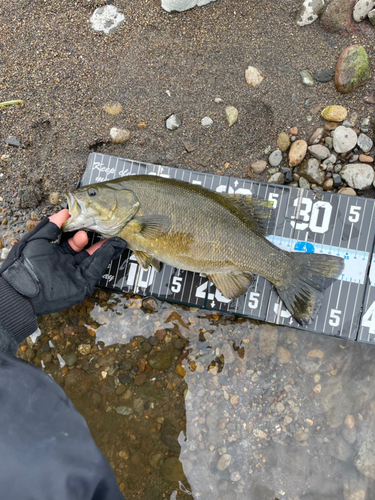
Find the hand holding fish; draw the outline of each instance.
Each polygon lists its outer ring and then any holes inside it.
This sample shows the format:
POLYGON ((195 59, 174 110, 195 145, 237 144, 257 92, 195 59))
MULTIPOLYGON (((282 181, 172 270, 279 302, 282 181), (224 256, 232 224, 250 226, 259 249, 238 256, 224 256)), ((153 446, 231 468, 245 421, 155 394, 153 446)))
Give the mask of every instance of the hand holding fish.
MULTIPOLYGON (((17 244, 12 248, 7 258, 0 269, 1 282, 2 288, 6 287, 13 299, 8 302, 23 300, 32 303, 34 313, 32 318, 27 318, 31 328, 36 325, 35 316, 46 314, 63 310, 81 301, 92 293, 95 285, 111 260, 117 258, 127 246, 126 242, 117 237, 102 241, 86 250, 82 249, 89 243, 85 231, 80 231, 67 241, 60 244, 54 243, 61 232, 61 227, 69 218, 69 210, 64 210, 43 220, 17 244)), ((13 309, 9 306, 7 310, 3 311, 2 320, 11 332, 25 327, 21 324, 16 327, 13 315, 9 311, 13 309)))

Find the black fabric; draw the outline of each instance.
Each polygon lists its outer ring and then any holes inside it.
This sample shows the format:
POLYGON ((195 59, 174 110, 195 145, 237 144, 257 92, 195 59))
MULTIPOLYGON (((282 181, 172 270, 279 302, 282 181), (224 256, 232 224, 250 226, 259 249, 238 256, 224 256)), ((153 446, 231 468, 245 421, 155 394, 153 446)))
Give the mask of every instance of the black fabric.
POLYGON ((19 343, 24 339, 36 331, 38 327, 34 309, 29 299, 19 294, 5 279, 0 276, 0 321, 6 329, 12 331, 15 341, 19 343))
MULTIPOLYGON (((123 500, 114 474, 105 458, 95 444, 85 421, 76 410, 62 389, 46 374, 40 369, 0 351, 0 498, 14 500, 123 500)), ((0 346, 3 330, 0 325, 0 346)))
MULTIPOLYGON (((92 293, 94 288, 110 261, 118 258, 127 246, 125 241, 116 237, 108 240, 92 255, 85 251, 78 253, 71 249, 67 243, 60 245, 54 242, 60 233, 60 229, 46 218, 34 230, 29 233, 16 245, 12 249, 0 270, 0 275, 24 297, 28 297, 37 316, 51 313, 63 310, 81 301, 92 293)), ((29 329, 21 332, 14 327, 15 334, 18 341, 34 332, 29 329)), ((29 325, 33 320, 29 316, 25 322, 29 325)), ((7 319, 7 327, 13 331, 13 327, 7 319)), ((13 310, 19 311, 18 300, 17 305, 13 310)), ((3 296, 0 292, 0 302, 3 296)), ((3 318, 0 310, 0 320, 3 318)), ((16 300, 14 293, 12 298, 16 300)), ((11 306, 11 298, 8 302, 11 306)), ((30 313, 30 307, 26 311, 30 313)))

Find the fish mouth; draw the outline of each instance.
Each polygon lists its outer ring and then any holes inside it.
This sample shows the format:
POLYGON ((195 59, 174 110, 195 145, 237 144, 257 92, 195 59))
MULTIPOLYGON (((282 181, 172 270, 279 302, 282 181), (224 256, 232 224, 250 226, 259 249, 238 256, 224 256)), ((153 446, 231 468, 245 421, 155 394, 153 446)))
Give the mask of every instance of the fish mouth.
POLYGON ((82 202, 70 192, 64 192, 63 194, 67 201, 70 218, 63 224, 62 229, 65 232, 83 228, 86 222, 86 211, 84 203, 82 202))

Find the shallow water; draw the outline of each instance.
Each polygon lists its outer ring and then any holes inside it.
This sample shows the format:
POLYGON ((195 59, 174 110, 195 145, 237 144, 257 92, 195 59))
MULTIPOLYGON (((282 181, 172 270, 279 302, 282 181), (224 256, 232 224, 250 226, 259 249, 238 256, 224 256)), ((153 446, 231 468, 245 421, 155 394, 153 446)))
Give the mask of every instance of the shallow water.
POLYGON ((219 314, 139 297, 97 291, 92 298, 62 313, 50 315, 40 320, 41 335, 33 345, 30 338, 20 347, 19 356, 43 367, 64 389, 87 421, 96 442, 110 462, 126 499, 131 499, 280 500, 375 500, 375 387, 373 380, 375 373, 375 347, 219 314), (158 308, 151 311, 143 306, 158 308))

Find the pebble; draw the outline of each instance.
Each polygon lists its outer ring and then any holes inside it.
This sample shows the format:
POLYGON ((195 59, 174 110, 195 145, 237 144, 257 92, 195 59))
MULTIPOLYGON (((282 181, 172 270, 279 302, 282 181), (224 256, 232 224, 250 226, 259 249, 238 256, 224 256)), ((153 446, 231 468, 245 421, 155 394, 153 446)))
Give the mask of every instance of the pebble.
POLYGON ((80 344, 77 349, 78 351, 81 355, 88 355, 91 351, 91 345, 89 344, 80 344))
POLYGON ((347 187, 343 187, 345 188, 341 188, 338 192, 339 194, 343 194, 348 195, 355 196, 357 195, 354 189, 347 187))
POLYGON ((296 19, 297 24, 302 27, 303 26, 313 23, 323 11, 325 6, 325 0, 304 0, 302 5, 297 14, 296 19))
POLYGON ((301 82, 306 86, 312 86, 314 85, 314 81, 311 75, 307 70, 304 70, 300 72, 301 82))
POLYGON ((330 150, 326 147, 322 145, 318 144, 307 147, 309 148, 308 149, 308 150, 313 157, 319 160, 324 160, 330 157, 331 155, 330 150))
POLYGON ((284 184, 285 178, 284 174, 280 172, 274 174, 268 179, 268 183, 275 184, 280 184, 280 185, 284 184))
POLYGON ((241 478, 241 474, 237 471, 235 471, 231 473, 230 477, 231 481, 236 482, 238 482, 241 478))
POLYGON ((110 129, 110 137, 113 144, 123 144, 127 142, 130 138, 130 131, 126 129, 119 129, 114 127, 110 129))
POLYGON ((51 192, 49 196, 49 202, 53 205, 57 205, 59 204, 61 200, 60 197, 60 193, 56 192, 51 192))
POLYGON ((336 153, 345 153, 352 150, 356 146, 357 142, 357 136, 356 132, 352 129, 347 127, 342 126, 338 126, 332 134, 333 136, 333 147, 336 153))
POLYGON ((105 33, 105 34, 109 34, 117 29, 120 24, 124 21, 125 15, 120 12, 116 6, 110 5, 106 5, 96 9, 90 19, 92 29, 96 31, 101 31, 105 33))
POLYGON ((374 8, 375 4, 375 0, 358 0, 354 7, 353 11, 353 15, 354 21, 359 22, 360 22, 366 18, 371 10, 374 8))
POLYGON ((230 127, 236 123, 238 119, 238 111, 236 108, 232 106, 229 106, 225 109, 227 121, 229 126, 230 127))
POLYGON ((215 103, 222 104, 224 102, 220 97, 216 97, 214 100, 215 103))
POLYGON ((308 148, 306 141, 302 140, 296 140, 292 145, 289 151, 289 165, 292 167, 299 165, 301 163, 305 156, 307 151, 307 146, 308 148))
POLYGON ((148 310, 153 311, 157 311, 158 309, 158 301, 153 297, 148 297, 142 300, 142 307, 148 310))
POLYGON ((291 168, 287 167, 281 167, 280 172, 285 175, 284 176, 285 180, 283 181, 287 184, 293 182, 293 172, 291 168))
POLYGON ((300 177, 299 180, 298 184, 300 188, 305 189, 310 189, 310 183, 304 177, 300 177))
POLYGON ((343 167, 340 173, 341 176, 345 181, 351 188, 363 190, 364 189, 368 189, 373 184, 374 180, 374 171, 372 166, 366 164, 356 163, 351 163, 353 164, 348 164, 343 167))
POLYGON ((362 154, 360 155, 359 156, 359 161, 363 163, 372 163, 374 162, 374 158, 373 157, 362 154))
POLYGON ((279 362, 283 364, 288 363, 289 363, 291 359, 291 355, 290 351, 285 348, 281 346, 280 345, 277 349, 277 354, 279 362))
POLYGON ((259 160, 251 164, 251 168, 254 173, 259 174, 263 172, 267 167, 267 162, 263 160, 259 160))
POLYGON ((289 147, 291 142, 289 137, 287 133, 283 132, 282 132, 278 135, 277 144, 281 152, 285 152, 287 151, 289 147))
POLYGON ((232 456, 226 453, 219 458, 217 465, 217 469, 221 471, 223 471, 226 469, 227 469, 231 462, 231 457, 232 456))
POLYGON ((201 121, 201 125, 206 128, 208 128, 213 124, 213 120, 210 118, 206 116, 207 117, 204 117, 201 121))
POLYGON ((359 45, 353 45, 344 49, 340 55, 336 66, 335 75, 335 85, 337 90, 342 93, 349 93, 366 84, 370 77, 370 62, 366 51, 364 47, 359 45))
POLYGON ((317 72, 317 71, 313 73, 313 78, 317 81, 321 83, 327 83, 333 80, 335 72, 333 72, 335 71, 330 69, 326 69, 319 72, 317 72))
POLYGON ((327 191, 331 190, 334 184, 333 178, 330 178, 323 182, 323 188, 326 192, 327 191))
POLYGON ((16 147, 21 147, 22 144, 20 139, 18 137, 14 136, 9 136, 5 139, 5 143, 11 146, 16 147))
POLYGON ((315 158, 311 158, 306 162, 305 162, 299 167, 298 172, 299 175, 307 179, 311 183, 315 183, 319 185, 322 185, 325 179, 325 174, 324 170, 320 166, 320 161, 315 158))
POLYGON ((116 413, 117 413, 121 415, 128 416, 133 414, 134 412, 132 408, 125 406, 120 406, 116 407, 116 413))
POLYGON ((175 130, 180 127, 182 122, 180 118, 177 115, 171 114, 166 121, 166 125, 167 129, 172 130, 172 131, 175 130))
POLYGON ((325 134, 325 129, 322 127, 318 127, 320 128, 316 129, 310 138, 309 142, 308 143, 309 145, 313 145, 317 144, 321 141, 325 134))
POLYGON ((272 167, 275 167, 279 166, 282 160, 282 153, 280 149, 276 149, 276 150, 272 152, 268 159, 269 162, 272 167))
POLYGON ((321 115, 325 120, 330 121, 337 122, 341 122, 345 120, 347 116, 347 111, 345 107, 338 105, 332 105, 323 109, 321 113, 321 115))
POLYGON ((363 133, 359 134, 357 142, 358 145, 364 153, 366 153, 370 152, 373 146, 373 142, 371 138, 367 135, 363 133))
POLYGON ((27 233, 28 232, 32 231, 39 223, 41 221, 33 219, 29 219, 29 221, 28 219, 25 225, 27 233))
POLYGON ((338 173, 333 173, 332 176, 333 183, 333 187, 337 188, 341 186, 342 186, 343 183, 341 177, 338 173))
POLYGON ((78 357, 76 353, 74 352, 72 353, 64 354, 63 358, 66 363, 67 366, 70 367, 74 366, 76 363, 78 359, 78 357))
POLYGON ((355 425, 355 417, 353 415, 349 414, 345 417, 344 424, 347 429, 352 429, 355 425))
POLYGON ((250 85, 254 87, 258 86, 263 81, 264 77, 264 76, 257 68, 250 66, 246 69, 245 74, 245 76, 246 82, 250 85))

